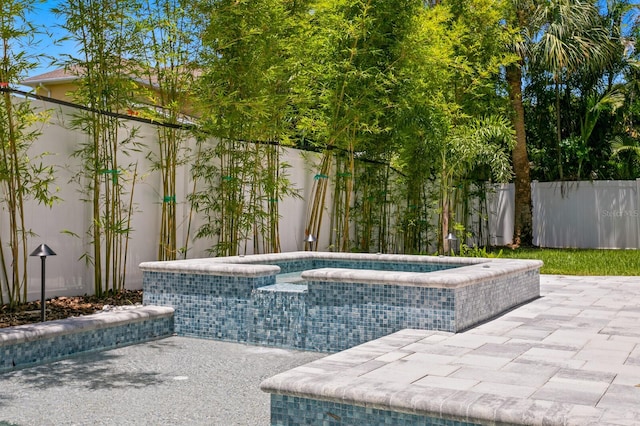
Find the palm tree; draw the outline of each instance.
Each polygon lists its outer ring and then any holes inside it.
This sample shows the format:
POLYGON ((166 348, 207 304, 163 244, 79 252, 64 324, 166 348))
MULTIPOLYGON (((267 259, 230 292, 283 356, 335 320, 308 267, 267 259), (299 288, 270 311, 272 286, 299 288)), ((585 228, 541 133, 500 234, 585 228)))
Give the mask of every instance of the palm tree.
POLYGON ((637 165, 640 163, 640 141, 636 138, 631 137, 624 135, 618 135, 611 141, 612 153, 612 157, 617 160, 619 171, 619 173, 623 179, 632 179, 636 178, 637 165))
POLYGON ((515 131, 516 142, 512 150, 512 160, 515 178, 514 182, 515 190, 513 247, 532 244, 533 236, 531 190, 530 167, 527 150, 524 108, 522 98, 522 75, 528 55, 525 35, 529 33, 529 29, 532 11, 536 9, 532 0, 511 0, 508 5, 507 13, 509 26, 516 29, 512 50, 518 55, 518 61, 506 67, 506 77, 511 105, 513 110, 512 121, 515 131))
POLYGON ((506 76, 513 113, 513 123, 516 134, 516 142, 512 155, 515 178, 515 213, 513 246, 532 243, 532 228, 530 174, 530 167, 527 153, 524 109, 522 99, 522 78, 527 66, 534 62, 551 74, 556 92, 556 115, 557 157, 559 177, 563 179, 560 145, 562 134, 560 107, 560 87, 565 80, 579 69, 584 70, 602 69, 609 62, 613 49, 613 44, 598 12, 593 3, 579 0, 511 0, 507 15, 507 22, 515 31, 513 50, 519 57, 519 61, 507 67, 506 76))
POLYGON ((530 59, 538 64, 540 68, 550 73, 552 77, 555 92, 556 120, 556 149, 559 180, 564 180, 562 162, 561 144, 562 138, 562 127, 560 105, 560 90, 564 81, 579 70, 591 72, 596 72, 605 69, 611 61, 615 50, 615 46, 597 8, 592 2, 576 0, 553 0, 543 2, 537 7, 532 17, 533 28, 537 29, 532 38, 530 59))

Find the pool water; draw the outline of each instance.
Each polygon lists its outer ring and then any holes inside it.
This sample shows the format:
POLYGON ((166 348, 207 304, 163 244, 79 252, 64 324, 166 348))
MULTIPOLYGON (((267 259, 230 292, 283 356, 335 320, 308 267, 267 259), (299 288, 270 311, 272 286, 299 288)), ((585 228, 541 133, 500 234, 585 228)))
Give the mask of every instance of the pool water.
POLYGON ((282 273, 276 275, 276 284, 294 284, 303 285, 307 282, 301 277, 302 271, 298 271, 294 272, 282 273))

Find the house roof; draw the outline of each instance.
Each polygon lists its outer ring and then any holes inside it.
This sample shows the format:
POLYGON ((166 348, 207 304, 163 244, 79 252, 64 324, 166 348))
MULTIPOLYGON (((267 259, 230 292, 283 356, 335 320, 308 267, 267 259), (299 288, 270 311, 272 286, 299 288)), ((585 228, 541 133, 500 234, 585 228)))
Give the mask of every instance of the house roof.
MULTIPOLYGON (((41 84, 57 84, 71 82, 78 80, 83 73, 82 67, 76 66, 69 67, 62 67, 49 72, 27 78, 20 83, 31 87, 35 87, 41 84)), ((136 81, 144 85, 149 85, 149 82, 136 78, 136 81)), ((157 86, 157 79, 152 75, 152 86, 157 86)))
POLYGON ((74 81, 78 79, 78 75, 69 69, 65 68, 60 68, 55 70, 28 78, 22 81, 21 84, 32 87, 38 86, 39 84, 48 83, 61 83, 74 81))
MULTIPOLYGON (((20 83, 31 87, 35 87, 41 84, 57 84, 76 81, 82 74, 82 69, 78 66, 73 66, 71 67, 67 67, 59 68, 49 72, 27 78, 20 83)), ((151 75, 151 82, 142 78, 135 78, 136 81, 146 86, 154 87, 158 87, 158 79, 156 75, 151 75)), ((191 70, 192 76, 197 77, 203 73, 199 70, 191 70)))

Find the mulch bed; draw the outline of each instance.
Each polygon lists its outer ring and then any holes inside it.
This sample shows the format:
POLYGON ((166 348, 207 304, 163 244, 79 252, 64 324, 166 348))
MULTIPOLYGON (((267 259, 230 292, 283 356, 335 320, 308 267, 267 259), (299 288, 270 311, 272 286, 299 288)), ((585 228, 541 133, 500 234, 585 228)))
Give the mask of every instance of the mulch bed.
MULTIPOLYGON (((73 316, 88 315, 101 311, 106 305, 113 306, 133 305, 142 303, 142 290, 125 290, 114 295, 109 294, 99 298, 95 296, 58 297, 46 301, 46 321, 68 318, 73 316)), ((40 323, 41 307, 39 300, 20 305, 12 309, 7 305, 0 306, 0 328, 19 325, 40 323)))

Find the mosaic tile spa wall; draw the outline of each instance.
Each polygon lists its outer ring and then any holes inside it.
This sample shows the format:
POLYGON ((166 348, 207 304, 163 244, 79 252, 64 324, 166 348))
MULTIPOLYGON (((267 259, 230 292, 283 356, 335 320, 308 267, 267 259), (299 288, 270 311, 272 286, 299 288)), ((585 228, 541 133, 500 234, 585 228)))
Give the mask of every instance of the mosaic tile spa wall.
MULTIPOLYGON (((421 279, 430 274, 425 271, 442 271, 452 265, 428 266, 424 264, 384 265, 391 279, 386 283, 357 282, 359 275, 352 269, 321 269, 326 265, 307 262, 282 262, 278 265, 283 273, 321 266, 307 274, 303 284, 278 283, 274 272, 261 276, 255 272, 230 274, 228 270, 219 275, 196 268, 194 273, 187 272, 188 267, 160 271, 145 266, 144 275, 144 304, 170 306, 175 309, 175 332, 180 335, 325 352, 337 352, 406 328, 429 329, 458 332, 518 304, 539 297, 539 277, 537 268, 505 273, 490 274, 486 280, 468 285, 417 285, 409 280, 421 279), (351 276, 347 282, 335 281, 335 273, 351 276)), ((338 264, 340 268, 354 268, 354 261, 346 259, 338 264)), ((380 265, 366 263, 365 267, 380 268, 380 265)), ((381 275, 376 271, 367 271, 375 276, 381 275)), ((243 268, 235 263, 232 268, 243 268)))

